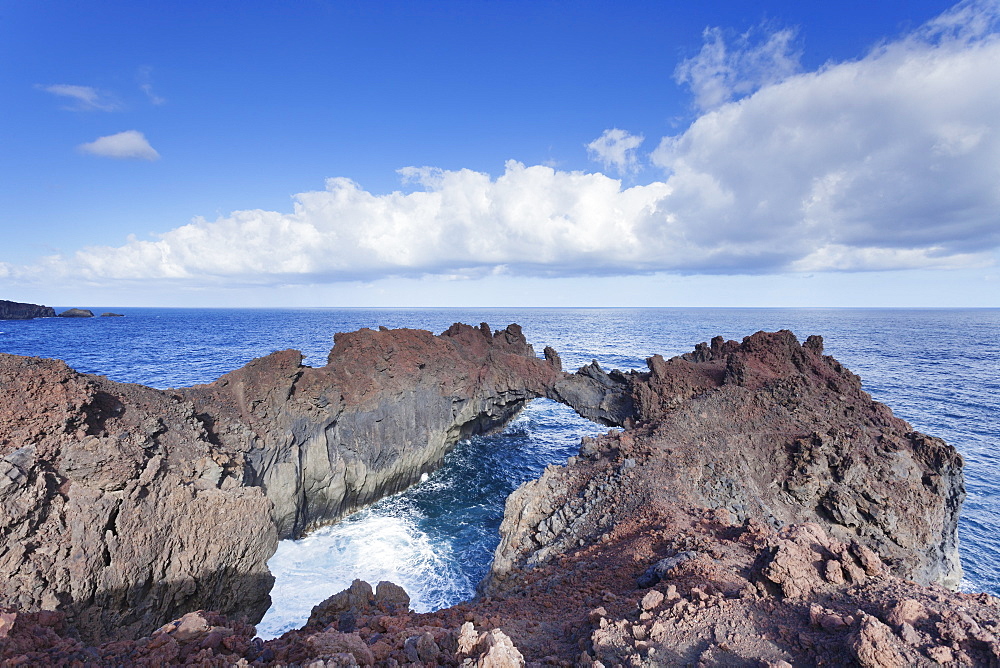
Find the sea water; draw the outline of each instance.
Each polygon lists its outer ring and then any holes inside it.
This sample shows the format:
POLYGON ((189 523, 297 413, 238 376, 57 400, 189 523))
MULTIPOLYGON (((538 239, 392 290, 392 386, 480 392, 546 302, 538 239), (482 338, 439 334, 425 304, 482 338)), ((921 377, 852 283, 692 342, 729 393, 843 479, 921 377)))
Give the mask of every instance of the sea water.
MULTIPOLYGON (((310 366, 324 365, 335 332, 368 327, 414 327, 441 332, 453 322, 488 322, 496 329, 517 321, 538 352, 547 344, 556 348, 570 371, 596 358, 605 368, 641 369, 650 354, 677 355, 716 335, 738 340, 758 330, 791 329, 802 341, 810 334, 823 334, 826 350, 862 378, 866 390, 919 430, 943 438, 964 456, 967 492, 959 526, 965 590, 1000 594, 1000 309, 323 309, 175 309, 87 307, 124 313, 126 318, 54 319, 0 322, 0 352, 61 358, 80 371, 163 388, 208 382, 258 356, 286 348, 299 348, 310 366)), ((501 434, 462 441, 447 457, 444 467, 416 486, 297 541, 283 541, 269 564, 277 579, 272 595, 274 605, 257 630, 266 638, 303 624, 312 606, 359 578, 372 582, 391 580, 407 589, 417 610, 432 610, 468 599, 489 567, 506 496, 522 482, 538 477, 547 464, 562 463, 577 451, 580 437, 607 431, 558 404, 539 399, 528 406, 501 434)))

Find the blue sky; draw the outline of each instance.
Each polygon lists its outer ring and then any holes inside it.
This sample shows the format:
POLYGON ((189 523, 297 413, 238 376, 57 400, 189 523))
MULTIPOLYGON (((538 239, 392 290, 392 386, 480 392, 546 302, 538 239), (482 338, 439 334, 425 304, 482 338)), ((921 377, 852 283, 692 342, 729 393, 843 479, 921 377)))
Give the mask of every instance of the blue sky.
POLYGON ((674 306, 998 306, 1000 219, 1000 2, 758 2, 258 2, 92 3, 0 0, 0 298, 60 305, 373 306, 674 306))

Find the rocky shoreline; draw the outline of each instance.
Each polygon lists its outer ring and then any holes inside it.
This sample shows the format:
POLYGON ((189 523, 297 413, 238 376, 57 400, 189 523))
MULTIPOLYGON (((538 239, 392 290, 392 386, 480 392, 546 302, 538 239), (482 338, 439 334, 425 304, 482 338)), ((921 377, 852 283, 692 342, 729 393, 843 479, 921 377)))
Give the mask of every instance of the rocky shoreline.
POLYGON ((539 359, 516 325, 497 331, 457 324, 439 336, 417 330, 365 330, 337 336, 326 367, 305 368, 296 350, 271 354, 204 386, 163 392, 76 373, 58 361, 0 355, 0 383, 7 408, 0 416, 0 529, 5 535, 0 561, 0 657, 6 663, 265 665, 475 664, 640 665, 771 665, 857 662, 863 665, 989 665, 1000 660, 997 598, 953 593, 961 575, 955 529, 964 492, 960 456, 942 440, 918 433, 862 391, 859 379, 823 352, 819 336, 800 344, 790 332, 758 333, 739 342, 717 339, 673 360, 651 357, 646 372, 604 372, 596 362, 568 375, 551 348, 539 359), (588 419, 625 428, 582 443, 580 454, 522 487, 509 497, 493 567, 475 601, 427 615, 410 614, 402 592, 386 583, 375 592, 362 583, 318 606, 309 625, 270 642, 253 640, 252 626, 267 608, 271 577, 265 565, 280 537, 295 536, 411 484, 435 466, 458 439, 500 428, 528 401, 541 396, 562 401, 588 419))

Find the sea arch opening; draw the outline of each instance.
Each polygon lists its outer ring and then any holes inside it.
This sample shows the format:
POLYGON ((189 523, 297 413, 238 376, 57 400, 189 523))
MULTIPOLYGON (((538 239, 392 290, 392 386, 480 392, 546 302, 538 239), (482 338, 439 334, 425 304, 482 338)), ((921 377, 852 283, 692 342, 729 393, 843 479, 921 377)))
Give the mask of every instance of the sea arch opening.
POLYGON ((405 588, 411 598, 411 608, 419 612, 437 610, 474 597, 476 585, 487 574, 497 543, 506 499, 521 483, 538 478, 548 465, 561 464, 578 453, 582 437, 605 434, 610 428, 584 418, 567 405, 541 397, 530 402, 500 433, 462 440, 447 454, 441 467, 418 484, 297 539, 283 540, 267 565, 276 579, 271 594, 272 606, 257 627, 259 637, 268 639, 304 625, 313 606, 349 586, 355 578, 374 583, 387 579, 405 588))

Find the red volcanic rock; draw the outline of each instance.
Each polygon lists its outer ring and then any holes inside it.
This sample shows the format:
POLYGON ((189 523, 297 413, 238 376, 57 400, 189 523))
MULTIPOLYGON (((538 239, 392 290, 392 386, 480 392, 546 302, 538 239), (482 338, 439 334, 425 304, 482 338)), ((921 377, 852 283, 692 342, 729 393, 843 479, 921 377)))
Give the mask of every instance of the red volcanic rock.
POLYGON ((257 622, 267 609, 273 579, 265 566, 280 536, 291 536, 410 485, 436 466, 458 439, 502 426, 530 399, 544 394, 560 371, 534 354, 516 325, 494 333, 486 326, 455 325, 439 337, 420 330, 362 331, 338 336, 327 366, 315 370, 301 365, 301 353, 286 350, 254 361, 209 385, 169 392, 78 374, 59 361, 0 355, 0 527, 0 602, 30 612, 46 609, 63 610, 70 628, 88 640, 136 637, 194 609, 216 609, 236 619, 257 622))
POLYGON ((600 536, 603 531, 642 508, 687 504, 727 510, 737 521, 753 518, 774 526, 806 522, 816 523, 838 540, 878 555, 896 575, 924 583, 938 582, 954 588, 962 576, 957 551, 958 510, 964 497, 961 456, 941 440, 919 433, 862 390, 860 379, 822 351, 821 337, 811 337, 801 346, 790 332, 757 333, 740 343, 715 338, 710 346, 701 343, 692 353, 668 360, 649 358, 649 373, 607 374, 606 393, 631 396, 637 427, 583 443, 583 460, 568 469, 555 468, 510 496, 492 576, 499 580, 516 564, 533 565, 600 536))
POLYGON ((918 433, 862 391, 859 379, 823 353, 818 336, 801 345, 790 332, 758 333, 739 343, 718 338, 677 359, 650 358, 648 373, 605 372, 595 363, 572 375, 561 373, 555 351, 538 360, 515 325, 500 331, 456 325, 438 337, 418 330, 362 331, 337 336, 326 367, 309 369, 296 351, 274 353, 205 386, 165 392, 78 374, 58 362, 0 355, 0 383, 8 409, 0 415, 0 526, 12 539, 0 547, 0 591, 10 607, 0 610, 0 657, 9 664, 190 665, 581 665, 992 665, 1000 662, 999 600, 986 595, 956 594, 935 583, 957 583, 956 522, 963 493, 960 456, 940 440, 918 433), (580 455, 519 488, 508 500, 492 571, 477 600, 432 613, 412 614, 405 592, 390 583, 356 583, 316 607, 306 627, 262 643, 244 623, 269 587, 263 567, 278 531, 288 536, 404 486, 430 468, 459 437, 500 427, 526 400, 553 396, 600 422, 627 427, 583 442, 580 455), (196 609, 217 600, 235 621, 196 609), (82 641, 111 635, 123 638, 97 645, 82 641))
POLYGON ((0 602, 28 611, 59 609, 66 614, 67 623, 85 638, 135 637, 188 610, 215 606, 239 617, 257 619, 269 605, 267 593, 273 580, 265 566, 276 545, 276 534, 267 516, 271 506, 259 489, 243 487, 241 463, 217 451, 192 407, 152 388, 114 383, 102 377, 80 375, 59 361, 0 355, 0 387, 3 397, 0 415, 0 530, 5 538, 0 547, 0 602))
POLYGON ((256 360, 208 385, 177 391, 194 404, 197 411, 210 416, 212 433, 224 450, 241 453, 251 484, 260 485, 274 505, 273 515, 280 537, 296 536, 311 527, 328 522, 416 483, 422 474, 434 470, 457 440, 501 428, 531 399, 542 396, 561 374, 557 368, 536 357, 517 324, 493 333, 485 323, 478 328, 457 323, 439 336, 423 330, 404 329, 377 331, 366 329, 337 335, 326 366, 318 368, 303 367, 298 351, 284 351, 256 360))

